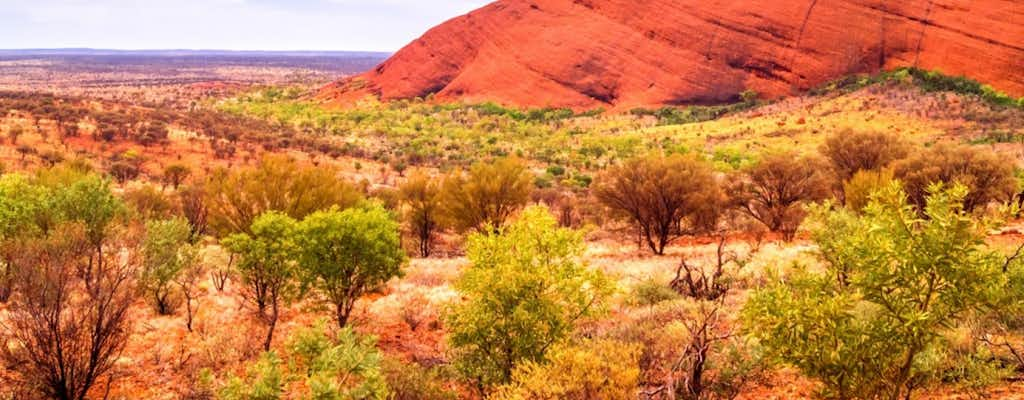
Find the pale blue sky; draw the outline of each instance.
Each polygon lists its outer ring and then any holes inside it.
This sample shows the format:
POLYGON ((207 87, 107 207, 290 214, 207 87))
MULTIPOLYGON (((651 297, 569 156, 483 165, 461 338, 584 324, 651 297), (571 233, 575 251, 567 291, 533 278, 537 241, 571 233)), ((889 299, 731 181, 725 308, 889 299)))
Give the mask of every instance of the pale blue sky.
POLYGON ((0 0, 0 49, 88 47, 110 49, 213 49, 236 50, 334 50, 395 51, 439 23, 487 4, 490 0, 0 0))

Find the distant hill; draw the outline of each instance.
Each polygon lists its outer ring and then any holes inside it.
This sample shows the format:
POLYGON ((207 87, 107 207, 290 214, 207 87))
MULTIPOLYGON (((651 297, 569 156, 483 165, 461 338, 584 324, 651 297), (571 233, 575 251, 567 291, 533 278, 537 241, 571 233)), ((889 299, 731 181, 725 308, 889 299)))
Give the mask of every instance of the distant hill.
POLYGON ((501 0, 436 27, 370 72, 334 83, 321 91, 321 99, 344 103, 371 95, 389 99, 435 96, 441 100, 490 101, 525 107, 559 106, 580 109, 600 107, 618 109, 664 105, 720 103, 735 100, 742 91, 753 90, 765 97, 778 97, 798 93, 839 77, 909 66, 971 77, 1017 97, 1024 94, 1024 1, 1017 0, 829 0, 777 0, 766 2, 731 0, 501 0))
POLYGON ((218 50, 121 50, 73 48, 69 49, 32 49, 0 50, 0 61, 33 59, 56 60, 70 62, 76 66, 139 65, 149 69, 151 65, 167 66, 191 66, 195 65, 210 66, 264 65, 289 68, 307 68, 347 75, 368 71, 386 59, 392 53, 347 51, 240 51, 218 50))

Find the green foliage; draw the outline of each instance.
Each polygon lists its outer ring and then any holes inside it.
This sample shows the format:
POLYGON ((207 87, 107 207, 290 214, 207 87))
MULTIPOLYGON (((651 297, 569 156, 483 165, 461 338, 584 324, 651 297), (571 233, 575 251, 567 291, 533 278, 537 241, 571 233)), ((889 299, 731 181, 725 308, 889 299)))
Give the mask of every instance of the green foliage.
POLYGON ((912 390, 934 381, 950 348, 942 333, 959 325, 997 298, 1006 279, 1001 273, 1003 258, 985 246, 986 233, 992 224, 972 219, 961 206, 968 193, 962 185, 946 189, 934 185, 922 218, 896 184, 877 195, 861 216, 845 210, 830 211, 827 205, 814 208, 810 230, 818 247, 823 272, 800 269, 794 274, 754 293, 743 312, 747 332, 759 339, 772 356, 823 382, 827 397, 844 398, 909 397, 912 390))
POLYGON ((231 377, 219 391, 217 396, 219 400, 278 400, 283 398, 284 386, 284 379, 282 369, 282 361, 272 352, 266 352, 261 355, 257 362, 248 367, 244 377, 231 377))
POLYGON ((512 382, 497 389, 491 400, 538 400, 542 399, 589 400, 593 399, 612 400, 635 400, 640 376, 639 362, 640 352, 639 346, 613 341, 586 341, 577 345, 560 344, 550 351, 547 362, 528 361, 518 366, 514 372, 512 382))
POLYGON ((319 322, 314 326, 298 331, 291 336, 287 344, 291 373, 303 378, 310 393, 306 398, 318 400, 386 399, 389 391, 381 369, 382 358, 376 347, 376 340, 371 337, 361 337, 349 329, 343 329, 331 335, 324 322, 319 322))
POLYGON ((630 111, 631 114, 640 116, 647 115, 654 116, 658 121, 658 126, 690 124, 714 120, 728 114, 748 110, 758 105, 757 99, 758 93, 751 91, 745 91, 738 96, 742 101, 732 104, 705 106, 690 106, 683 108, 678 107, 666 106, 656 110, 651 110, 640 108, 634 109, 630 111))
POLYGON ((143 242, 143 252, 144 260, 140 275, 140 284, 148 299, 160 315, 168 315, 173 313, 180 303, 181 299, 180 293, 176 292, 175 281, 182 272, 197 262, 196 253, 189 243, 190 235, 190 228, 187 221, 183 217, 166 220, 155 220, 146 223, 146 236, 143 242))
POLYGON ((344 208, 350 207, 361 201, 362 195, 356 188, 338 177, 332 168, 303 165, 292 159, 280 156, 265 156, 254 168, 245 168, 232 171, 223 170, 215 171, 206 184, 206 190, 210 227, 217 233, 225 236, 232 233, 247 232, 256 217, 268 211, 276 211, 296 219, 300 219, 313 212, 336 206, 344 208))
POLYGON ((457 392, 444 386, 446 377, 443 373, 445 370, 439 367, 431 368, 423 367, 414 363, 406 363, 394 358, 385 358, 383 368, 388 387, 393 391, 389 400, 455 400, 459 398, 457 392))
POLYGON ((377 204, 364 208, 355 208, 342 211, 335 209, 313 213, 296 225, 294 242, 297 247, 297 257, 303 282, 334 306, 338 324, 344 327, 358 298, 368 291, 378 288, 392 278, 402 276, 401 267, 407 258, 401 247, 398 224, 387 211, 377 204))
POLYGON ((655 279, 648 279, 638 283, 632 288, 632 292, 629 301, 632 304, 640 306, 651 306, 668 301, 677 300, 681 298, 680 294, 674 290, 668 285, 655 279))
POLYGON ((441 206, 450 225, 461 231, 477 230, 501 227, 513 214, 528 202, 533 179, 525 164, 521 160, 510 158, 503 158, 488 163, 482 162, 474 164, 467 173, 455 173, 445 179, 441 194, 441 206))
POLYGON ((950 76, 937 71, 932 71, 909 67, 903 67, 871 76, 865 76, 851 75, 828 83, 810 92, 819 95, 837 91, 846 93, 858 90, 871 85, 894 82, 912 84, 927 92, 951 92, 959 94, 976 96, 992 105, 1011 107, 1024 107, 1024 103, 977 81, 971 79, 964 76, 950 76))
POLYGON ((272 400, 285 399, 324 400, 383 400, 388 398, 389 391, 381 371, 381 357, 374 338, 360 336, 348 329, 332 332, 326 328, 326 323, 321 321, 310 327, 297 330, 287 341, 283 357, 274 352, 264 352, 257 361, 248 367, 245 376, 229 376, 218 392, 218 400, 272 400))
POLYGON ((84 225, 86 235, 90 243, 97 248, 110 236, 117 220, 125 216, 127 209, 123 201, 112 193, 110 181, 95 175, 87 175, 64 187, 59 187, 55 194, 55 206, 62 220, 79 222, 84 225))
POLYGON ((886 189, 892 185, 895 179, 892 169, 881 169, 883 170, 858 171, 847 181, 843 184, 845 203, 847 208, 856 212, 860 212, 869 204, 872 197, 878 192, 886 189))
POLYGON ((297 222, 290 217, 281 213, 271 211, 263 214, 256 218, 249 229, 250 233, 240 233, 229 236, 221 241, 222 245, 230 251, 241 256, 237 266, 238 271, 244 283, 250 286, 252 299, 262 312, 267 305, 280 299, 288 299, 297 293, 298 286, 297 271, 292 261, 296 252, 294 237, 297 222))
POLYGON ((515 366, 525 361, 541 362, 550 346, 566 338, 574 328, 575 322, 601 312, 612 285, 600 271, 590 269, 578 261, 584 250, 582 232, 559 228, 556 221, 544 207, 532 207, 525 210, 517 221, 495 232, 473 234, 468 238, 467 256, 472 264, 455 284, 464 299, 452 307, 444 318, 450 331, 449 339, 457 369, 483 389, 509 382, 515 366))

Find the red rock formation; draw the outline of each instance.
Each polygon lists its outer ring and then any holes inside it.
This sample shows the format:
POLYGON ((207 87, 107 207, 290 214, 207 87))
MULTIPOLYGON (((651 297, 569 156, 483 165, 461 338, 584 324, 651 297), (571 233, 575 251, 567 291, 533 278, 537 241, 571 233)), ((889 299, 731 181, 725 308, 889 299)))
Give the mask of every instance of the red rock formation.
POLYGON ((366 74, 330 85, 320 93, 323 99, 345 102, 373 93, 385 99, 421 97, 432 94, 443 100, 490 101, 519 106, 565 106, 580 109, 598 107, 621 109, 638 106, 725 102, 749 88, 771 98, 795 93, 845 75, 910 65, 956 75, 963 74, 1017 96, 1024 96, 1024 0, 502 0, 436 27, 366 74))

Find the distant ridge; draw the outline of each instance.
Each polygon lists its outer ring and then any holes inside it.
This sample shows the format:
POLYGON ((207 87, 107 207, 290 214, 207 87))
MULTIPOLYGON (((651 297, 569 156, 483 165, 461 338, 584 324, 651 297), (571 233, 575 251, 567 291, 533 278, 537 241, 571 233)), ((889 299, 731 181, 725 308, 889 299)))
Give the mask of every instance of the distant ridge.
POLYGON ((308 51, 304 50, 292 51, 277 51, 231 50, 199 50, 181 49, 145 50, 93 49, 89 48, 56 48, 52 49, 0 49, 0 56, 105 56, 128 55, 163 56, 175 57, 188 56, 261 56, 266 55, 288 57, 360 57, 385 58, 393 54, 386 52, 349 51, 308 51))

